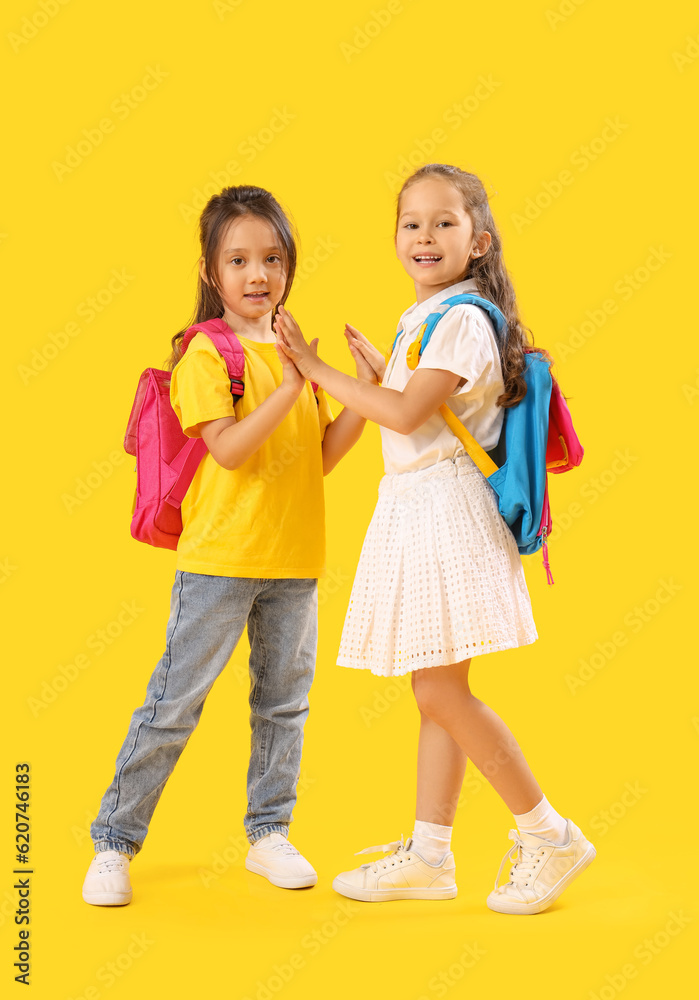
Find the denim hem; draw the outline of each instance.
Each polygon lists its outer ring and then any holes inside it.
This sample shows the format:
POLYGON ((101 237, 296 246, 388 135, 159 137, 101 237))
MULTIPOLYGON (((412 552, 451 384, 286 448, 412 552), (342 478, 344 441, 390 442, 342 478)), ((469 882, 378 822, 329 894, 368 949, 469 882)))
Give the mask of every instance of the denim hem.
POLYGON ((102 840, 94 843, 94 852, 109 851, 111 850, 120 852, 127 855, 132 858, 136 855, 132 847, 121 842, 102 840))
POLYGON ((288 825, 271 823, 251 831, 247 834, 249 842, 252 844, 271 833, 276 832, 283 834, 286 837, 288 837, 289 827, 288 825))

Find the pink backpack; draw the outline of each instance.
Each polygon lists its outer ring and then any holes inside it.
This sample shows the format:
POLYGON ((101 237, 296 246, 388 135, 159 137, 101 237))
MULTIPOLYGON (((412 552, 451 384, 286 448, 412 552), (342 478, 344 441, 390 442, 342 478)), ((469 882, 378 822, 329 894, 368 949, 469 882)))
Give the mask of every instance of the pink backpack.
POLYGON ((552 391, 549 410, 549 428, 546 453, 546 466, 548 472, 557 473, 565 472, 580 465, 584 451, 573 426, 570 411, 556 379, 552 379, 552 391))
MULTIPOLYGON (((546 471, 556 474, 565 472, 580 465, 584 451, 573 425, 570 411, 556 379, 552 377, 552 389, 549 407, 549 426, 546 451, 546 471)), ((554 583, 549 561, 547 539, 552 527, 552 522, 548 490, 548 481, 546 478, 544 504, 538 534, 543 539, 543 564, 549 585, 554 583)))
MULTIPOLYGON (((180 506, 200 462, 207 450, 203 439, 186 437, 170 402, 170 372, 149 367, 140 377, 124 440, 125 451, 136 457, 137 482, 136 495, 131 524, 131 534, 136 539, 158 547, 176 549, 182 529, 180 506)), ((191 326, 185 333, 182 344, 183 354, 197 332, 205 332, 226 362, 234 401, 242 397, 244 390, 244 353, 238 338, 223 319, 216 318, 191 326)))

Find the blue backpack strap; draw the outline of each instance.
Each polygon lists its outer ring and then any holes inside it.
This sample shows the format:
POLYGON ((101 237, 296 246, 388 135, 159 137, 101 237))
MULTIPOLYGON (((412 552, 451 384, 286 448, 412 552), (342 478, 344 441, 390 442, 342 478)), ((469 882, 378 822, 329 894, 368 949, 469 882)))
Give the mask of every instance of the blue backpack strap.
MULTIPOLYGON (((502 344, 507 330, 507 321, 501 310, 492 302, 474 293, 463 293, 451 297, 443 301, 438 309, 429 314, 420 329, 417 342, 420 356, 427 345, 438 322, 442 317, 452 306, 462 304, 471 304, 479 306, 487 313, 493 324, 498 341, 502 344)), ((396 343, 404 329, 399 328, 391 348, 391 355, 395 347, 396 343)))
POLYGON ((423 331, 419 350, 420 356, 428 344, 438 322, 447 311, 453 306, 463 304, 473 304, 483 309, 488 315, 492 322, 498 337, 502 342, 507 328, 507 322, 501 310, 492 302, 474 293, 463 293, 451 297, 443 301, 438 309, 430 314, 423 325, 423 331))

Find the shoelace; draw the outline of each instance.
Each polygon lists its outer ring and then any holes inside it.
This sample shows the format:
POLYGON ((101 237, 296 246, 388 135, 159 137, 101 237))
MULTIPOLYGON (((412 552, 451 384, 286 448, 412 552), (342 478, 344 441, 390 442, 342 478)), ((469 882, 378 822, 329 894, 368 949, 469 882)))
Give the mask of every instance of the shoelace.
POLYGON ((121 872, 125 870, 125 860, 120 856, 114 859, 102 860, 98 865, 98 874, 108 874, 114 872, 121 872))
POLYGON ((300 852, 287 840, 286 839, 263 845, 265 850, 273 850, 281 854, 288 856, 300 856, 300 852))
POLYGON ((292 844, 288 842, 282 842, 270 845, 267 849, 271 849, 279 853, 286 855, 299 855, 300 853, 292 844))
MULTIPOLYGON (((391 857, 397 855, 404 854, 408 860, 411 856, 406 850, 402 835, 400 840, 381 845, 372 846, 356 852, 357 855, 367 853, 388 852, 384 858, 372 863, 366 865, 375 875, 380 868, 385 869, 391 864, 396 862, 390 862, 391 857)), ((404 860, 399 857, 399 861, 404 860)))
POLYGON ((509 833, 509 839, 514 840, 514 845, 504 854, 495 882, 496 889, 505 863, 508 859, 514 864, 510 872, 510 881, 516 885, 526 885, 538 863, 543 852, 524 844, 517 830, 511 829, 509 833))

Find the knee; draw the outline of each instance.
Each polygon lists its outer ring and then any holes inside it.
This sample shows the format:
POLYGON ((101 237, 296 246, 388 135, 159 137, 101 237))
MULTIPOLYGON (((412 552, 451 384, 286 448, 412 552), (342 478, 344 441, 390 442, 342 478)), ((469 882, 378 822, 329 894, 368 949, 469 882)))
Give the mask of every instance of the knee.
POLYGON ((294 729, 303 723, 309 712, 309 698, 305 695, 284 701, 270 700, 263 700, 256 702, 251 702, 251 719, 253 723, 262 721, 279 725, 285 728, 294 729))
POLYGON ((413 689, 417 706, 421 713, 433 720, 438 722, 444 716, 447 705, 448 693, 444 686, 439 684, 437 678, 431 672, 430 667, 416 672, 413 676, 413 689))
POLYGON ((441 723, 453 716, 455 711, 463 713, 475 699, 469 688, 467 679, 453 672, 439 668, 424 668, 413 673, 411 680, 416 702, 420 712, 436 722, 441 723))

